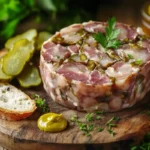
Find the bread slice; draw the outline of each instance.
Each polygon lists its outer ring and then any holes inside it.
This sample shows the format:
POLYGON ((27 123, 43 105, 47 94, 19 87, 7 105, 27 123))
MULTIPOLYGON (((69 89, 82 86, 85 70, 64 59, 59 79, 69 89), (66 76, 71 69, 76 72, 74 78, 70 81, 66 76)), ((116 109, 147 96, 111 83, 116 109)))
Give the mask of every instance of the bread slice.
POLYGON ((0 84, 0 117, 1 119, 12 120, 20 120, 26 118, 32 114, 36 109, 36 105, 35 101, 30 98, 30 97, 20 90, 13 86, 9 84, 1 83, 0 84))

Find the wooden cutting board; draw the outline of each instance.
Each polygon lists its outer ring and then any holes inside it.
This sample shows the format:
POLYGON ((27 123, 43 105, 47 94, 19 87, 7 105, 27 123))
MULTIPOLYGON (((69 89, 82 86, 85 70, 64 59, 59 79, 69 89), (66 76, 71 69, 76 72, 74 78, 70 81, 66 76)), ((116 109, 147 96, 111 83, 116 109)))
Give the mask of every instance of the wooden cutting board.
POLYGON ((66 130, 62 132, 58 133, 52 133, 40 131, 37 126, 37 120, 40 115, 37 110, 32 116, 27 119, 20 121, 12 121, 0 120, 0 145, 6 148, 14 150, 19 150, 17 149, 26 150, 33 150, 38 148, 44 150, 48 149, 53 150, 77 150, 75 149, 85 150, 84 144, 100 144, 109 143, 122 140, 126 140, 132 138, 141 138, 146 132, 150 130, 150 117, 146 113, 150 108, 150 101, 149 103, 150 96, 150 92, 144 99, 144 100, 135 106, 129 109, 125 109, 119 112, 112 113, 108 113, 104 114, 102 119, 94 122, 96 126, 99 125, 105 127, 104 131, 98 133, 95 129, 92 133, 91 131, 91 136, 85 136, 81 130, 74 124, 70 122, 70 118, 76 113, 80 118, 84 117, 86 113, 80 112, 66 108, 52 101, 47 95, 43 89, 38 89, 34 90, 23 90, 30 95, 34 93, 39 94, 43 98, 45 98, 48 102, 51 112, 61 113, 67 118, 68 122, 68 126, 66 130), (113 137, 107 130, 105 123, 114 116, 116 116, 121 118, 117 125, 118 126, 112 129, 117 134, 113 137), (75 144, 71 145, 68 144, 75 144))

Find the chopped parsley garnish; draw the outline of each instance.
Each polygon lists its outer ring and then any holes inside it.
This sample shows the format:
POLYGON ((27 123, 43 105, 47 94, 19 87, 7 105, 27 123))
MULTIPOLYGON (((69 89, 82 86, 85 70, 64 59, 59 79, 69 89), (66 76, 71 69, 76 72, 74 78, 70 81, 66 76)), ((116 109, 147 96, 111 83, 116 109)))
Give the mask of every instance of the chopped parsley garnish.
POLYGON ((96 114, 99 115, 103 115, 104 113, 104 111, 96 111, 96 114))
POLYGON ((92 121, 93 119, 93 113, 88 113, 85 117, 87 121, 92 121))
POLYGON ((138 60, 135 60, 134 64, 137 65, 141 65, 143 62, 144 61, 140 59, 136 59, 138 60))
POLYGON ((102 127, 98 127, 97 131, 100 132, 101 132, 105 129, 102 127))
POLYGON ((77 115, 73 116, 69 119, 73 122, 76 123, 76 124, 79 128, 82 132, 83 130, 84 135, 88 136, 92 135, 90 133, 92 130, 93 132, 94 126, 93 124, 87 124, 80 121, 79 121, 77 116, 75 116, 77 115))
POLYGON ((105 28, 106 34, 104 34, 100 32, 97 33, 93 36, 97 42, 98 42, 104 47, 106 51, 110 48, 113 48, 114 49, 119 47, 121 43, 120 41, 116 39, 120 32, 120 30, 116 28, 115 27, 116 23, 116 19, 117 18, 113 17, 109 20, 108 21, 108 26, 105 28))
POLYGON ((90 136, 90 132, 93 131, 94 127, 94 125, 93 124, 89 124, 79 123, 78 126, 79 124, 79 129, 84 132, 85 135, 90 136))
POLYGON ((118 117, 114 117, 112 118, 106 122, 107 130, 113 137, 116 133, 112 130, 112 127, 117 127, 116 121, 117 122, 121 119, 118 117), (115 124, 114 122, 115 120, 115 124))
POLYGON ((31 98, 35 99, 36 105, 40 110, 42 113, 46 113, 50 112, 50 110, 47 104, 45 99, 42 99, 39 95, 35 94, 31 96, 33 97, 31 98))
POLYGON ((116 133, 110 128, 109 127, 107 131, 113 136, 115 136, 116 133))
POLYGON ((83 117, 87 120, 83 122, 84 121, 80 121, 77 115, 72 116, 70 119, 71 121, 75 123, 75 125, 77 125, 82 132, 83 130, 83 134, 87 136, 90 136, 92 131, 95 129, 98 131, 96 132, 101 132, 103 131, 105 127, 107 127, 107 131, 112 135, 114 136, 116 134, 113 130, 112 128, 115 127, 117 127, 117 122, 121 119, 118 117, 114 117, 107 121, 105 125, 104 126, 100 126, 96 125, 93 121, 102 119, 102 116, 100 116, 104 114, 104 112, 102 111, 96 111, 98 112, 88 113, 83 117))

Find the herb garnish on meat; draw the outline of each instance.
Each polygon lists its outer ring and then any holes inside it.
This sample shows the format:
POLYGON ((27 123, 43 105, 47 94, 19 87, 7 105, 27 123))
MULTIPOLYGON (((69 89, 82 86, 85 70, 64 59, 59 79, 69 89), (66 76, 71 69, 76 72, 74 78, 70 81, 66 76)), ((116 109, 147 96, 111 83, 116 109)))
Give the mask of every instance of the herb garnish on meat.
POLYGON ((94 35, 95 40, 98 42, 104 47, 106 51, 110 48, 113 48, 114 49, 120 46, 120 44, 121 44, 119 40, 116 39, 120 32, 120 30, 116 28, 115 27, 116 23, 116 19, 117 18, 113 17, 109 20, 108 21, 108 26, 105 28, 106 34, 104 34, 100 32, 99 32, 95 34, 94 35))
POLYGON ((129 54, 127 55, 128 57, 128 59, 134 59, 133 55, 129 54))
POLYGON ((137 61, 136 59, 134 63, 137 65, 141 65, 143 62, 143 60, 139 59, 137 59, 137 61))

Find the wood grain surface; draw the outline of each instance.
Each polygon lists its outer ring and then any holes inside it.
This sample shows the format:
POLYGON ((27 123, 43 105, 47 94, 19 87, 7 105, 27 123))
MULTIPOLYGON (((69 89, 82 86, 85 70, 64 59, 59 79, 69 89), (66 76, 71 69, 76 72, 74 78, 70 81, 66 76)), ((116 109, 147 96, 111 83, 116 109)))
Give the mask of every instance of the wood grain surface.
POLYGON ((41 97, 46 99, 52 112, 61 113, 65 116, 68 121, 68 126, 66 130, 62 132, 58 133, 52 133, 40 131, 37 126, 37 120, 40 115, 37 110, 32 116, 27 119, 20 121, 12 121, 0 120, 0 145, 6 148, 14 150, 18 149, 18 148, 23 150, 26 149, 33 150, 38 148, 38 149, 42 148, 43 150, 51 147, 51 150, 59 149, 63 150, 64 149, 70 150, 69 149, 73 150, 73 148, 82 150, 86 149, 83 144, 100 144, 107 143, 134 138, 142 137, 146 132, 150 130, 150 118, 146 113, 150 108, 149 102, 150 92, 144 99, 144 100, 135 106, 129 109, 125 109, 119 112, 113 113, 106 113, 101 120, 93 122, 96 125, 105 126, 106 122, 114 116, 120 117, 121 119, 117 125, 118 126, 112 130, 116 132, 115 137, 109 134, 106 127, 103 132, 97 132, 95 129, 91 134, 91 136, 85 136, 81 130, 74 124, 70 122, 70 118, 76 113, 80 118, 80 119, 84 118, 85 114, 84 112, 78 112, 74 110, 71 110, 53 102, 47 95, 43 89, 37 89, 34 91, 32 90, 24 91, 30 95, 34 93, 41 95, 41 97), (68 144, 76 144, 74 148, 68 144))

